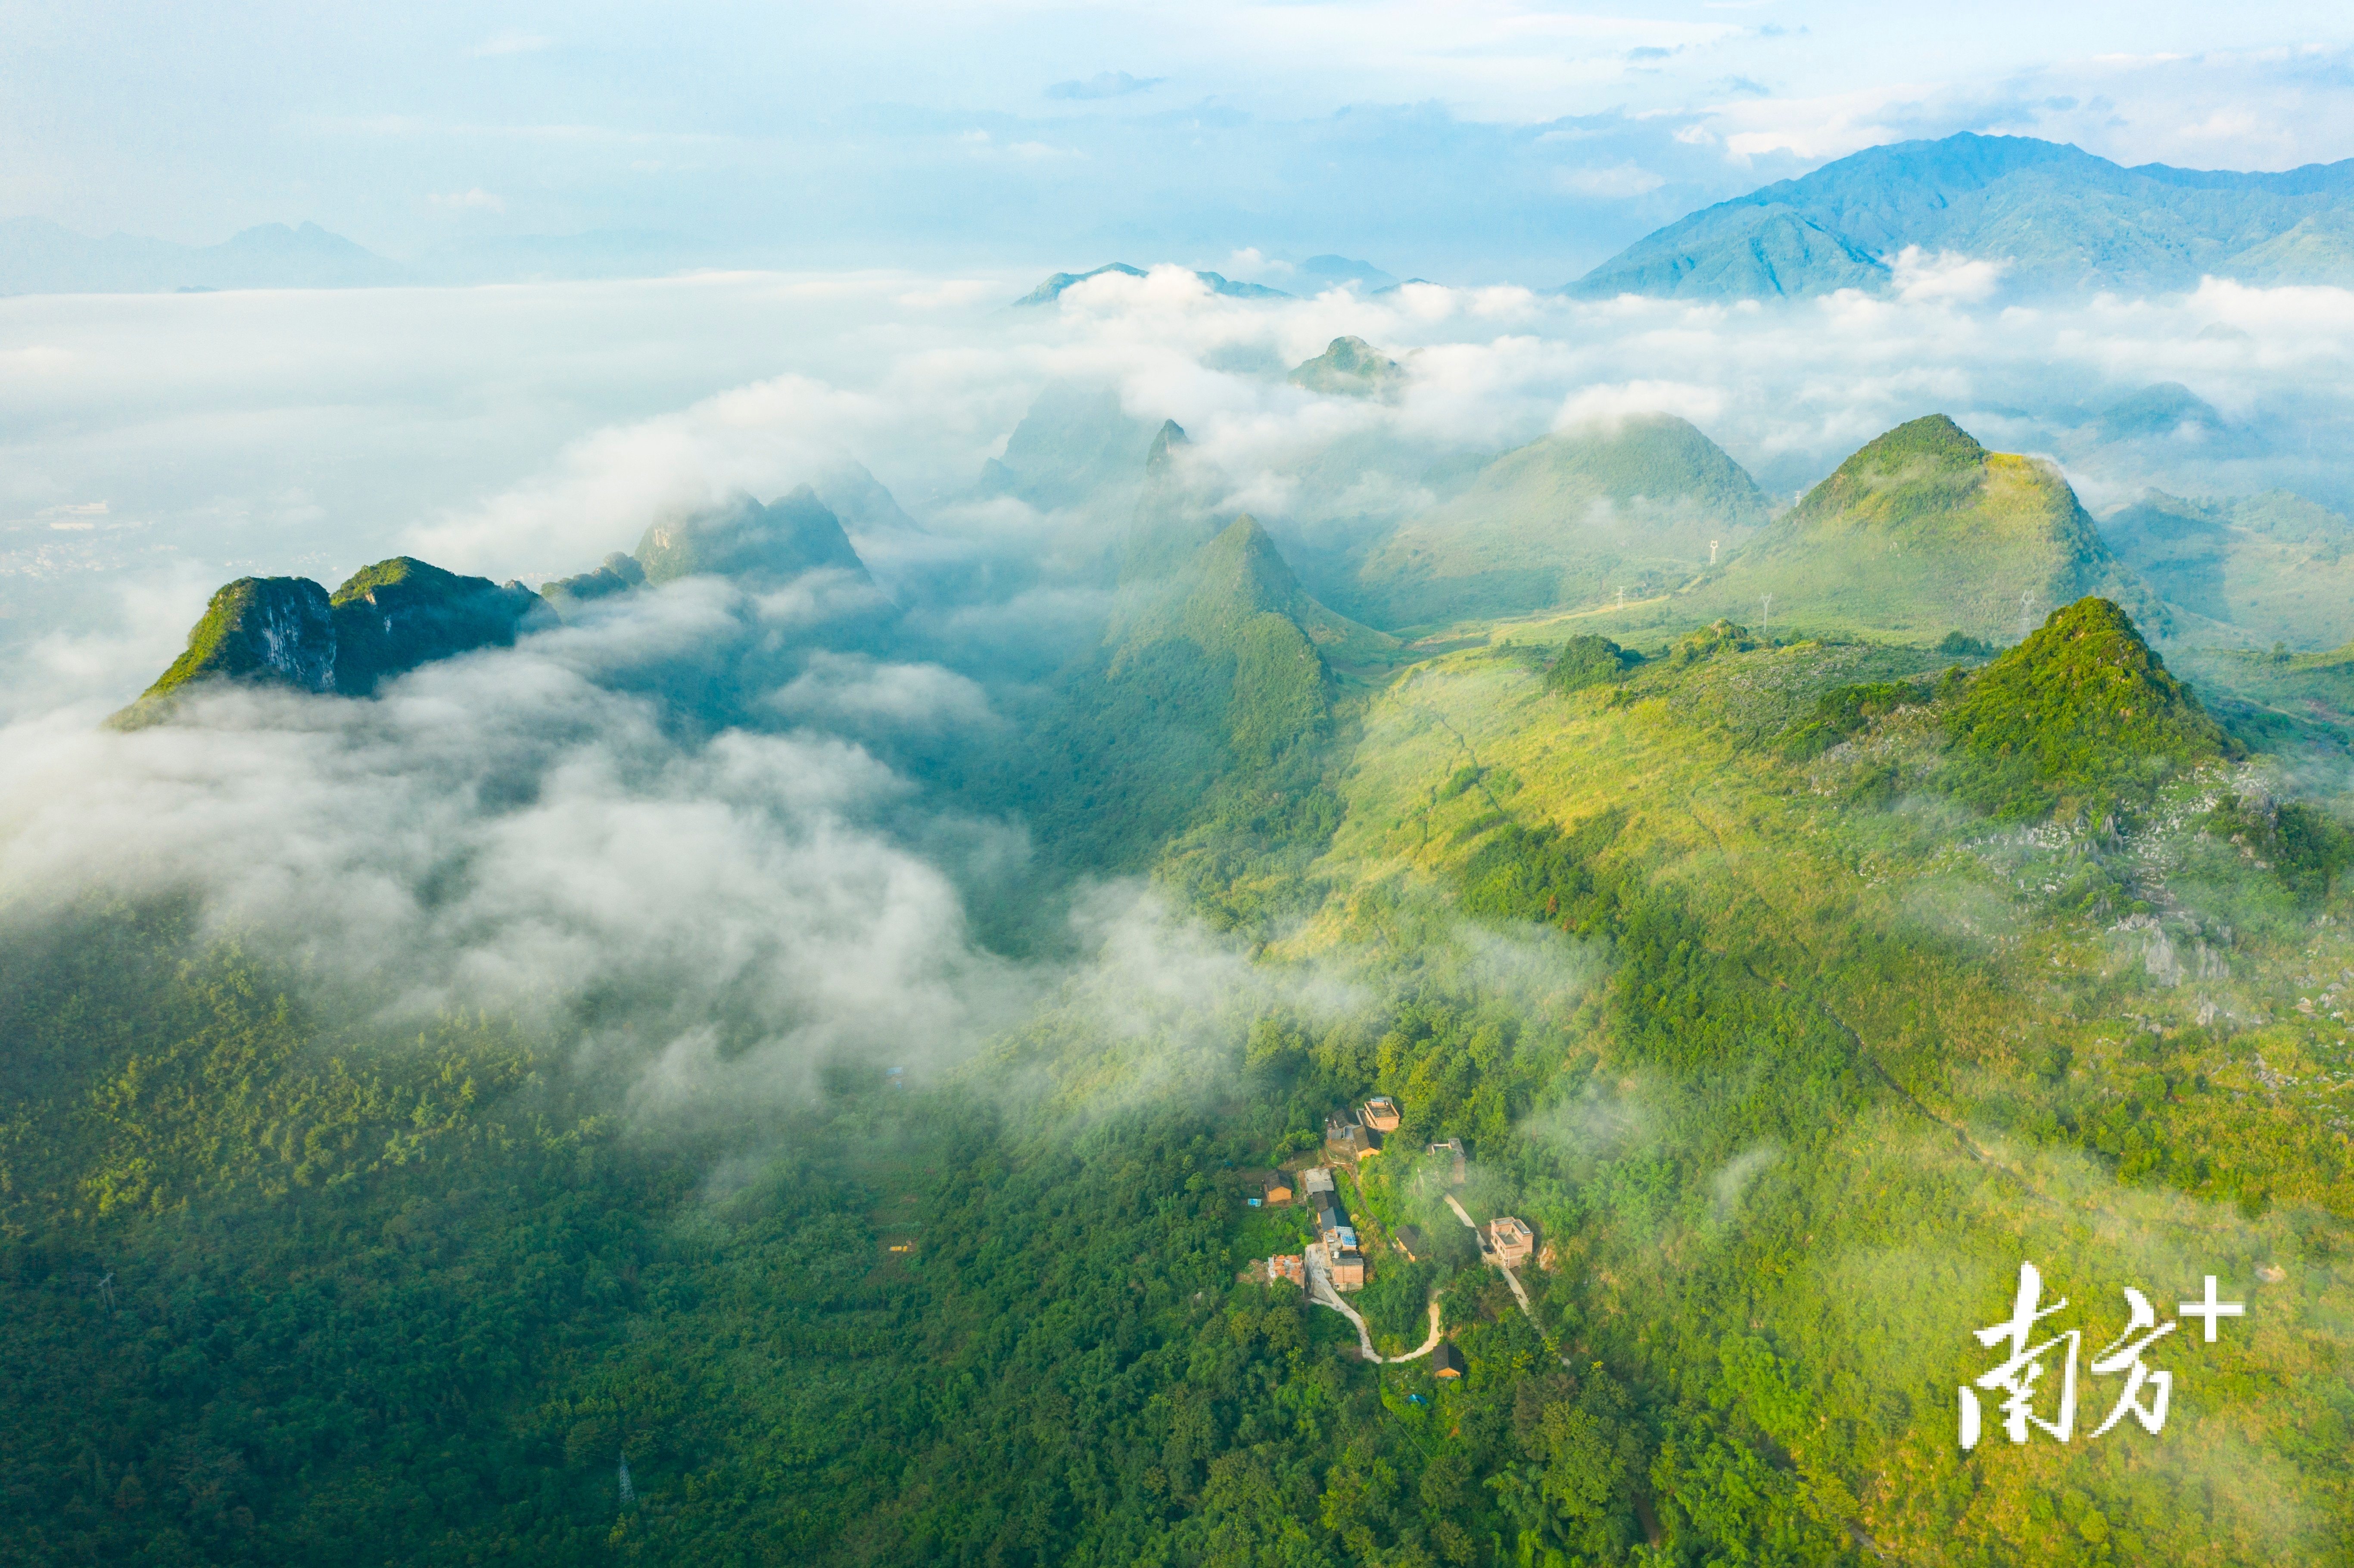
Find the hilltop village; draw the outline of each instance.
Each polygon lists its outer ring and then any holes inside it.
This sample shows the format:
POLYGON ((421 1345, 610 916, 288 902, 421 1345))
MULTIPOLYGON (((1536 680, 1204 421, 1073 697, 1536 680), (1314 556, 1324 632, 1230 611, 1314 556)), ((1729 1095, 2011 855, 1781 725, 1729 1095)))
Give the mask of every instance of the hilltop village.
MULTIPOLYGON (((1363 1354, 1369 1361, 1405 1361, 1431 1355, 1434 1374, 1447 1379, 1462 1375, 1461 1354, 1440 1335, 1438 1300, 1430 1301, 1431 1338, 1417 1350, 1387 1358, 1376 1352, 1363 1318, 1341 1298, 1364 1287, 1371 1278, 1367 1243, 1375 1234, 1370 1224, 1363 1237, 1341 1198, 1341 1177, 1354 1178, 1363 1162, 1383 1154, 1386 1139, 1403 1126, 1403 1112, 1393 1097, 1378 1096, 1326 1118, 1323 1161, 1266 1175, 1262 1196, 1251 1199, 1252 1205, 1277 1209, 1299 1204, 1310 1211, 1313 1237, 1299 1253, 1274 1255, 1244 1269, 1242 1277, 1272 1287, 1281 1281, 1299 1287, 1313 1301, 1340 1312, 1358 1327, 1363 1354)), ((1517 1216, 1500 1215, 1483 1224, 1474 1220, 1457 1194, 1468 1177, 1467 1153, 1459 1137, 1425 1145, 1424 1153, 1434 1160, 1430 1171, 1445 1186, 1440 1198, 1456 1220, 1474 1234, 1481 1261, 1500 1271, 1523 1310, 1534 1320, 1525 1291, 1514 1271, 1537 1254, 1533 1229, 1517 1216)), ((1403 1224, 1375 1244, 1412 1263, 1431 1247, 1417 1227, 1403 1224)))

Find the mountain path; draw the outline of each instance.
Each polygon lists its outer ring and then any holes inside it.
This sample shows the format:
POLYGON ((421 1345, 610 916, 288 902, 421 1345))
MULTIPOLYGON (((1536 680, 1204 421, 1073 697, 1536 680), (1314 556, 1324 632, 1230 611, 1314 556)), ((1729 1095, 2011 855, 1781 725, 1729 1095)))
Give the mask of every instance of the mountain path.
POLYGON ((1393 1364, 1411 1361, 1432 1353, 1442 1338, 1440 1302, 1436 1293, 1428 1300, 1429 1334, 1422 1345, 1415 1350, 1391 1358, 1381 1355, 1372 1342, 1369 1328, 1361 1315, 1341 1298, 1329 1280, 1329 1270, 1322 1265, 1320 1247, 1309 1249, 1306 1265, 1310 1277, 1310 1298, 1339 1312, 1356 1327, 1363 1360, 1378 1363, 1393 1364))
MULTIPOLYGON (((1523 1286, 1511 1268, 1490 1255, 1486 1243, 1482 1241, 1480 1249, 1484 1258, 1502 1275, 1528 1321, 1551 1351, 1553 1342, 1533 1313, 1532 1305, 1523 1286)), ((1478 1234, 1479 1227, 1451 1192, 1444 1195, 1444 1202, 1464 1225, 1478 1234)))

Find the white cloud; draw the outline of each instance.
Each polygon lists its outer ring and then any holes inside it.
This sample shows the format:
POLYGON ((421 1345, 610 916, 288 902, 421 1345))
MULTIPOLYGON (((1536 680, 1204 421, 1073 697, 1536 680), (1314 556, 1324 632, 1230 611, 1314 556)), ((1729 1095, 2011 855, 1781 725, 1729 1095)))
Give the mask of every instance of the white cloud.
POLYGON ((881 662, 864 655, 818 652, 802 673, 769 698, 770 705, 788 716, 829 722, 856 730, 871 725, 896 727, 986 726, 997 721, 986 693, 977 682, 936 664, 881 662))
POLYGON ((1900 296, 1909 302, 1975 303, 1991 297, 2011 263, 2009 259, 1975 259, 1954 252, 1925 253, 1919 246, 1906 246, 1891 262, 1892 278, 1900 296))
POLYGON ((478 186, 461 192, 430 195, 428 199, 433 206, 446 210, 464 212, 476 211, 503 214, 506 209, 504 199, 478 186))
POLYGON ((1665 413, 1676 415, 1703 426, 1717 420, 1725 411, 1725 397, 1722 388, 1702 385, 1645 379, 1582 387, 1566 398, 1553 424, 1556 430, 1599 423, 1608 423, 1642 414, 1665 413))
POLYGON ((1164 81, 1165 77, 1138 78, 1126 71, 1105 71, 1083 79, 1070 79, 1057 82, 1045 89, 1045 96, 1050 99, 1078 101, 1112 99, 1146 91, 1164 81))
POLYGON ((1665 185, 1664 176, 1630 162, 1602 167, 1566 167, 1554 170, 1553 182, 1555 188, 1565 193, 1604 198, 1629 198, 1645 195, 1665 185))
POLYGON ((1270 260, 1255 246, 1233 250, 1220 269, 1230 276, 1251 281, 1288 278, 1297 270, 1293 263, 1278 260, 1270 260))

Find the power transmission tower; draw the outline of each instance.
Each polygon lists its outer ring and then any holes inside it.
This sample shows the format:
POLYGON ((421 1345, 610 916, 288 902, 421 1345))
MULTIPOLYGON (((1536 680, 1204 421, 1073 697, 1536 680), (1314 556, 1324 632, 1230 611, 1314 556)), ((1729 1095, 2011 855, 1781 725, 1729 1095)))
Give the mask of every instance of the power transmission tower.
POLYGON ((1712 540, 1709 542, 1710 556, 1710 563, 1712 567, 1717 563, 1719 542, 1720 541, 1712 540))
POLYGON ((619 1506, 625 1509, 633 1506, 635 1499, 630 1470, 625 1454, 620 1457, 618 1473, 618 1486, 619 1506))
POLYGON ((2019 636, 2020 641, 2024 641, 2031 633, 2032 608, 2034 598, 2033 590, 2030 589, 2022 592, 2019 636))
POLYGON ((1626 588, 1621 585, 1617 588, 1617 608, 1623 610, 1625 604, 1626 588))
POLYGON ((1770 609, 1772 595, 1768 593, 1761 596, 1762 603, 1760 633, 1762 638, 1770 625, 1770 609))

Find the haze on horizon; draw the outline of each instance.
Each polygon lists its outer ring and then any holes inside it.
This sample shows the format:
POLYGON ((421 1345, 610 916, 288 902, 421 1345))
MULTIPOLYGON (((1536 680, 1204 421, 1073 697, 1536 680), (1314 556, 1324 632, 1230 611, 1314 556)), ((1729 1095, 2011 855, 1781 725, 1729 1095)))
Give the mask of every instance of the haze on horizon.
POLYGON ((1559 283, 1680 214, 1873 144, 1971 130, 2067 141, 2119 162, 2270 171, 2354 155, 2354 26, 2309 5, 1989 5, 1890 16, 1852 0, 1726 0, 1596 8, 1489 0, 1433 14, 1412 5, 1218 4, 1177 16, 1140 4, 693 7, 603 15, 544 5, 369 11, 270 5, 224 16, 145 2, 101 9, 16 3, 0 11, 10 68, 0 102, 0 216, 210 245, 252 225, 313 222, 432 276, 631 275, 713 267, 1089 267, 1108 260, 1180 261, 1281 285, 1290 262, 1329 251, 1449 282, 1559 283))

